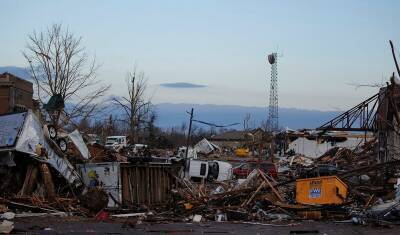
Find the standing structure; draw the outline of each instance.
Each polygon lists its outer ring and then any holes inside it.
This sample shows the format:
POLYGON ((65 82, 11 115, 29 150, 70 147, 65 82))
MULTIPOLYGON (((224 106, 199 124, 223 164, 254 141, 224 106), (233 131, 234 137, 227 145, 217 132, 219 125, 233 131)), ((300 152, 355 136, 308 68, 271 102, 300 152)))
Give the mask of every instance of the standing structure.
POLYGON ((33 93, 33 84, 30 82, 22 79, 10 73, 6 72, 7 73, 0 74, 0 114, 3 114, 13 112, 24 111, 28 109, 33 109, 33 99, 32 101, 33 93))
POLYGON ((268 61, 271 65, 271 78, 270 87, 269 108, 269 114, 267 122, 268 127, 269 131, 276 131, 279 129, 278 114, 278 87, 277 74, 278 76, 277 67, 277 53, 273 53, 269 55, 268 56, 268 61))

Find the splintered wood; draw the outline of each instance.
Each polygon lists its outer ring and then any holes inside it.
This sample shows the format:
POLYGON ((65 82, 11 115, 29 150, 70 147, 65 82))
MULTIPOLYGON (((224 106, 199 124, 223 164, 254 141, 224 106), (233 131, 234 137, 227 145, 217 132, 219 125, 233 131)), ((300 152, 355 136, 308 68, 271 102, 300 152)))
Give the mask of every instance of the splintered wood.
POLYGON ((29 165, 27 169, 27 170, 25 178, 24 183, 21 190, 20 189, 19 195, 24 196, 32 194, 33 191, 35 186, 36 186, 38 173, 38 169, 36 165, 29 165))
POLYGON ((41 165, 40 163, 40 170, 44 185, 46 190, 46 194, 49 199, 51 200, 55 198, 55 195, 54 186, 50 170, 46 163, 42 163, 41 165))

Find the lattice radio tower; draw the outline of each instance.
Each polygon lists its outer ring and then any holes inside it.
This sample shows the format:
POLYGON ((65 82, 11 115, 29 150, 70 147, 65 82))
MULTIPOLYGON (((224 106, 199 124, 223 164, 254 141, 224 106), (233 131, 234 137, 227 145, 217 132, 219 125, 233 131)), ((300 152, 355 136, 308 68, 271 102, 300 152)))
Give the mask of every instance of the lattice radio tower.
POLYGON ((277 53, 273 53, 269 55, 268 56, 268 61, 271 65, 271 77, 270 88, 269 107, 269 111, 267 124, 267 128, 271 131, 277 131, 279 128, 279 124, 278 119, 279 121, 278 110, 278 84, 277 77, 278 73, 277 68, 277 60, 278 56, 277 53))

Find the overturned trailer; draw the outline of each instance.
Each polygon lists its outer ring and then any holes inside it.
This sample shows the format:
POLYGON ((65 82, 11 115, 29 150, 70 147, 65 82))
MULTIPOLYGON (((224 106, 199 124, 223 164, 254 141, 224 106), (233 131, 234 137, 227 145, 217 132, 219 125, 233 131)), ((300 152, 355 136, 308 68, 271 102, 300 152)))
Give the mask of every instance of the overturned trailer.
POLYGON ((14 167, 18 168, 20 166, 16 162, 22 163, 30 161, 35 161, 49 164, 52 168, 62 176, 71 186, 76 188, 82 185, 81 177, 55 143, 51 139, 46 137, 41 123, 32 111, 30 110, 26 112, 6 114, 0 116, 0 165, 4 167, 14 167), (46 150, 46 156, 39 155, 38 146, 46 150))

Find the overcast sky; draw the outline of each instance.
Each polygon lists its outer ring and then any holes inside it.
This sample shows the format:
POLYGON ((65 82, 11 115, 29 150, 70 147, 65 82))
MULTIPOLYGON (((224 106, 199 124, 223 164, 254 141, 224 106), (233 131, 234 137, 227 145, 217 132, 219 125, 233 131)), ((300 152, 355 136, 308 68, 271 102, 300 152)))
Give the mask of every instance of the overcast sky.
POLYGON ((355 89, 350 83, 375 83, 387 79, 394 69, 388 42, 391 38, 400 49, 400 22, 399 17, 400 1, 266 1, 224 1, 220 0, 178 1, 71 1, 30 1, 0 0, 0 66, 28 66, 21 53, 25 46, 28 34, 35 30, 44 30, 53 23, 61 23, 76 35, 83 37, 83 43, 90 54, 94 55, 102 65, 97 77, 112 85, 111 93, 119 95, 125 90, 125 75, 135 62, 147 74, 150 86, 149 93, 154 103, 164 102, 210 104, 233 104, 249 106, 266 106, 269 95, 270 68, 265 57, 276 49, 282 56, 278 58, 279 106, 324 110, 344 110, 373 95, 376 89, 368 88, 355 89), (159 84, 181 82, 203 85, 196 87, 175 88, 159 84))

